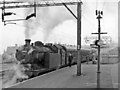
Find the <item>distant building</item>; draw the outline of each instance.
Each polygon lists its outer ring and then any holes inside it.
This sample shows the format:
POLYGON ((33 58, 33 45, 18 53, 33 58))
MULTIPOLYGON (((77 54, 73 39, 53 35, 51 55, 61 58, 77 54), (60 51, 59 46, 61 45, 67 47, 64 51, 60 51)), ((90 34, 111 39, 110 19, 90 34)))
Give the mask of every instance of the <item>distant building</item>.
POLYGON ((11 46, 7 47, 7 50, 3 52, 5 53, 2 54, 2 62, 8 62, 15 61, 15 56, 16 50, 18 47, 16 44, 15 46, 11 46))

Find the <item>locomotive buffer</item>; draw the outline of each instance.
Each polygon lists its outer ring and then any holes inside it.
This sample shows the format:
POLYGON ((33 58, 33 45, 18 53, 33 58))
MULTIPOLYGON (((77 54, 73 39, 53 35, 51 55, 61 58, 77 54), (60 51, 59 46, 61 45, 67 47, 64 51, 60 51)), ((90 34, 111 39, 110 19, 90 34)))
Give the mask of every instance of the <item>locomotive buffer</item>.
POLYGON ((96 14, 98 21, 98 33, 91 33, 94 34, 98 34, 98 40, 95 41, 95 45, 99 47, 97 47, 98 49, 98 61, 97 66, 98 64, 97 69, 97 88, 100 88, 100 50, 102 43, 103 45, 101 38, 101 34, 107 34, 107 32, 101 32, 100 21, 100 19, 102 19, 101 15, 103 15, 103 11, 100 11, 96 10, 96 14))

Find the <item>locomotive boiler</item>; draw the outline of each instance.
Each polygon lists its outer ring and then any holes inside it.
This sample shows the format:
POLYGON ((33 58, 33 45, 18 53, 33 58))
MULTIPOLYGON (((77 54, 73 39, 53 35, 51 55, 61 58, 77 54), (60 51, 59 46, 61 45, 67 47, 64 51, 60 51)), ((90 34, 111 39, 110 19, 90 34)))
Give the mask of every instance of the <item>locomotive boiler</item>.
MULTIPOLYGON (((26 68, 25 72, 29 77, 33 77, 38 75, 42 72, 48 70, 54 69, 66 66, 68 65, 68 54, 70 53, 72 54, 74 58, 73 57, 73 62, 71 63, 76 63, 77 61, 77 49, 75 48, 68 47, 64 45, 59 44, 55 44, 49 43, 45 44, 40 41, 37 41, 31 44, 31 40, 30 39, 26 39, 25 41, 25 45, 24 45, 20 47, 16 50, 16 59, 22 63, 20 64, 23 64, 26 68)), ((87 61, 88 59, 91 60, 92 58, 92 54, 91 50, 86 50, 82 49, 81 51, 82 61, 83 62, 87 61)))

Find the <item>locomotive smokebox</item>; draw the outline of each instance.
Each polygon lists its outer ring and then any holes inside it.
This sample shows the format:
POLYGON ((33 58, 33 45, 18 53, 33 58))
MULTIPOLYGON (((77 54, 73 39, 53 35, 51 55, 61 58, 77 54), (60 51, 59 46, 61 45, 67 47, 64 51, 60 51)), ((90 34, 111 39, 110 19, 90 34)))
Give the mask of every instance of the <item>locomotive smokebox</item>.
POLYGON ((29 45, 28 44, 30 45, 31 39, 25 39, 25 44, 29 45))

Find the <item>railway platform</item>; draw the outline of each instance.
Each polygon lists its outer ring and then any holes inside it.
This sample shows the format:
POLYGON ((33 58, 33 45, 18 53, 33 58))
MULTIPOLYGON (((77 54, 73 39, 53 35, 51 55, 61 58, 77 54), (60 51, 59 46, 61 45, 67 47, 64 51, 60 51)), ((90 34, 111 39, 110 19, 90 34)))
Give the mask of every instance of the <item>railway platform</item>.
MULTIPOLYGON (((78 66, 74 65, 71 67, 67 67, 60 69, 57 70, 40 76, 33 78, 29 80, 24 81, 18 84, 14 85, 8 88, 97 88, 97 64, 93 64, 89 63, 88 64, 84 63, 82 65, 82 74, 83 75, 79 76, 76 75, 77 71, 77 67, 78 66)), ((100 82, 100 88, 118 88, 118 64, 104 64, 106 65, 101 64, 100 82)))

